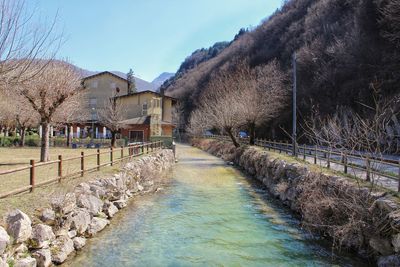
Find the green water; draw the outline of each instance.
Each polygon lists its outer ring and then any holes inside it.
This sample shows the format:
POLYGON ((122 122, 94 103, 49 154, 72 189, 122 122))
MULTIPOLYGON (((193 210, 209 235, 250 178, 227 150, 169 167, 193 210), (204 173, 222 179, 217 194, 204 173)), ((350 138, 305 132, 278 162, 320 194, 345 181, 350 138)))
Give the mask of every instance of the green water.
POLYGON ((353 258, 342 255, 332 255, 329 247, 324 245, 314 237, 300 230, 298 220, 293 217, 290 212, 270 197, 266 191, 260 188, 260 184, 254 184, 235 169, 228 166, 221 160, 189 146, 178 146, 180 161, 175 167, 162 191, 156 194, 134 199, 126 209, 118 214, 109 227, 100 234, 89 241, 87 247, 67 265, 72 266, 365 266, 365 263, 353 258))

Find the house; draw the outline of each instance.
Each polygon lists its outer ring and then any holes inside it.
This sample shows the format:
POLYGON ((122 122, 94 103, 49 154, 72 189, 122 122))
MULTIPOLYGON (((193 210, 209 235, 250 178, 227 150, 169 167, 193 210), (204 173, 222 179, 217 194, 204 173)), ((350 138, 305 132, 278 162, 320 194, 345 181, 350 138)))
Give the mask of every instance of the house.
POLYGON ((148 90, 144 91, 120 96, 118 98, 122 105, 124 110, 126 110, 126 119, 121 122, 124 126, 121 132, 122 136, 127 138, 131 142, 139 142, 148 141, 156 139, 162 139, 168 137, 172 137, 173 128, 172 115, 172 111, 173 107, 176 102, 174 98, 162 95, 152 91, 148 90))
POLYGON ((128 80, 111 72, 105 71, 83 78, 82 83, 86 92, 84 96, 86 105, 85 109, 89 115, 83 122, 75 123, 71 128, 74 137, 81 138, 89 137, 100 138, 109 138, 111 135, 110 131, 99 122, 98 114, 100 110, 104 108, 112 97, 116 97, 123 107, 124 111, 124 117, 121 123, 126 126, 120 133, 119 138, 123 138, 133 142, 140 142, 170 138, 171 140, 173 127, 172 120, 172 108, 176 101, 175 99, 167 96, 163 96, 158 93, 149 90, 129 94, 128 89, 128 80))

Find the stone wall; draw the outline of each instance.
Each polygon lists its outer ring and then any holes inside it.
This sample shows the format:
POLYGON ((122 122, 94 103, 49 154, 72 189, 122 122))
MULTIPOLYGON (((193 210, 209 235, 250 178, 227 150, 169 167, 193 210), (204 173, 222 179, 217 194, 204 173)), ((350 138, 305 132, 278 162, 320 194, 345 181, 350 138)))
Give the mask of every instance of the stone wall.
POLYGON ((361 256, 375 260, 379 266, 400 266, 400 207, 398 199, 385 192, 381 192, 373 188, 361 185, 351 178, 338 176, 330 173, 325 173, 304 163, 289 159, 285 160, 280 159, 279 155, 273 154, 259 148, 247 146, 236 148, 230 143, 214 140, 198 139, 191 141, 193 145, 238 166, 264 184, 272 194, 300 216, 303 226, 324 236, 329 237, 335 247, 348 250, 357 253, 361 256))
POLYGON ((127 201, 133 196, 145 193, 157 191, 157 185, 163 172, 169 169, 174 164, 174 157, 171 150, 163 150, 125 164, 121 171, 113 176, 79 184, 72 192, 55 197, 51 202, 51 207, 42 209, 36 218, 31 218, 19 210, 14 210, 5 216, 6 227, 0 227, 0 267, 13 266, 47 266, 63 263, 69 255, 85 246, 86 239, 92 237, 105 228, 116 213, 127 205, 127 201))

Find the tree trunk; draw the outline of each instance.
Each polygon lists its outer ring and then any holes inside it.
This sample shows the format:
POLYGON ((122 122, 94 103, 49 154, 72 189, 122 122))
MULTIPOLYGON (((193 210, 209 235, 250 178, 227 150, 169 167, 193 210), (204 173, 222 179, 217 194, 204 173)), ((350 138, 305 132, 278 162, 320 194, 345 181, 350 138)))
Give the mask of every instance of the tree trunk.
POLYGON ((250 145, 254 145, 255 143, 255 123, 251 122, 251 124, 250 122, 248 126, 249 132, 249 143, 250 145))
POLYGON ((49 161, 49 134, 50 126, 48 122, 43 122, 41 123, 42 127, 41 148, 40 155, 40 161, 43 162, 49 161))
POLYGON ((67 123, 66 139, 66 146, 69 147, 70 147, 70 146, 72 142, 71 130, 71 126, 68 124, 67 123))
POLYGON ((227 129, 229 130, 226 129, 226 133, 227 132, 233 143, 235 147, 238 147, 236 148, 240 147, 240 145, 237 141, 234 135, 235 134, 233 134, 231 129, 227 129))
POLYGON ((22 126, 20 130, 20 146, 23 147, 25 146, 25 139, 26 131, 26 127, 22 126))
POLYGON ((111 131, 112 138, 111 139, 111 147, 115 147, 116 139, 116 132, 115 131, 111 131))

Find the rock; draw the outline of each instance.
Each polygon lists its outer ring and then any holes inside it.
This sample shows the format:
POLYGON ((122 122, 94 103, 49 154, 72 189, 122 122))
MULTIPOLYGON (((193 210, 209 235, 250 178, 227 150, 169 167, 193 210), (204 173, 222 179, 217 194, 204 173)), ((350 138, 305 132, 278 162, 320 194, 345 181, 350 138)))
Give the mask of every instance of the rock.
POLYGON ((51 205, 53 209, 56 213, 63 214, 61 215, 67 214, 73 211, 76 207, 76 197, 75 193, 67 193, 66 195, 57 197, 52 199, 51 201, 51 205))
POLYGON ((91 222, 87 231, 87 234, 90 236, 92 236, 104 229, 109 222, 107 219, 100 218, 96 217, 94 217, 91 222))
POLYGON ((85 208, 93 215, 97 215, 101 210, 102 212, 103 202, 103 201, 96 197, 92 195, 83 194, 85 195, 80 195, 77 200, 78 207, 85 208))
POLYGON ((30 247, 35 248, 41 248, 48 247, 51 241, 55 239, 55 236, 50 226, 42 224, 38 224, 33 227, 32 235, 30 243, 30 247))
POLYGON ((36 261, 36 259, 31 257, 25 257, 27 258, 22 258, 17 260, 14 265, 16 267, 35 267, 37 266, 36 261))
POLYGON ((83 248, 86 244, 86 238, 82 237, 75 237, 73 240, 73 242, 75 250, 79 250, 83 248))
POLYGON ((374 237, 369 240, 369 245, 376 251, 381 255, 385 256, 393 253, 393 249, 389 241, 386 239, 378 237, 374 237))
POLYGON ((19 253, 26 253, 28 251, 28 247, 24 244, 21 244, 15 248, 14 251, 14 252, 18 254, 19 253))
POLYGON ((30 218, 26 214, 19 210, 14 210, 14 211, 8 214, 6 220, 7 228, 6 226, 7 232, 13 239, 14 243, 21 243, 27 240, 31 237, 32 231, 31 222, 30 218))
POLYGON ((376 200, 375 203, 374 203, 377 208, 388 213, 392 212, 393 211, 398 209, 399 208, 397 204, 392 200, 385 197, 383 197, 381 198, 376 200))
POLYGON ((139 183, 137 183, 137 187, 138 191, 143 191, 144 189, 143 185, 142 187, 139 183))
POLYGON ((393 236, 392 239, 392 244, 394 248, 395 252, 400 252, 400 234, 397 234, 393 236))
POLYGON ((74 246, 73 242, 69 237, 65 236, 60 236, 54 241, 53 242, 50 250, 51 252, 52 261, 57 264, 61 264, 62 263, 67 259, 68 255, 72 253, 74 250, 74 246))
POLYGON ((80 183, 79 185, 75 187, 74 191, 76 195, 85 194, 90 194, 91 192, 90 185, 86 183, 80 183))
POLYGON ((52 262, 51 253, 50 249, 39 249, 41 250, 36 250, 36 251, 32 253, 32 257, 36 259, 37 266, 40 267, 47 267, 51 266, 52 262))
POLYGON ((116 213, 118 212, 118 209, 113 203, 109 202, 110 203, 105 203, 103 207, 103 210, 105 214, 106 214, 108 218, 112 218, 115 214, 116 213))
POLYGON ((9 267, 7 263, 0 257, 0 267, 9 267))
POLYGON ((67 235, 68 235, 68 237, 72 239, 73 238, 77 236, 77 231, 76 230, 73 230, 69 231, 67 235))
POLYGON ((10 244, 10 236, 9 236, 4 228, 0 226, 0 255, 3 254, 3 253, 8 245, 10 244))
POLYGON ((54 225, 55 223, 55 218, 56 220, 55 212, 51 209, 47 208, 43 210, 40 215, 39 218, 42 222, 48 225, 54 225))
POLYGON ((116 200, 118 201, 114 201, 113 204, 119 209, 121 209, 127 206, 127 204, 125 200, 116 200))
POLYGON ((87 230, 89 225, 91 222, 91 217, 89 211, 85 209, 78 209, 72 214, 71 221, 71 228, 76 230, 78 234, 82 234, 87 230))
POLYGON ((383 256, 378 258, 377 265, 380 267, 396 267, 400 266, 400 255, 392 255, 388 256, 383 256))

